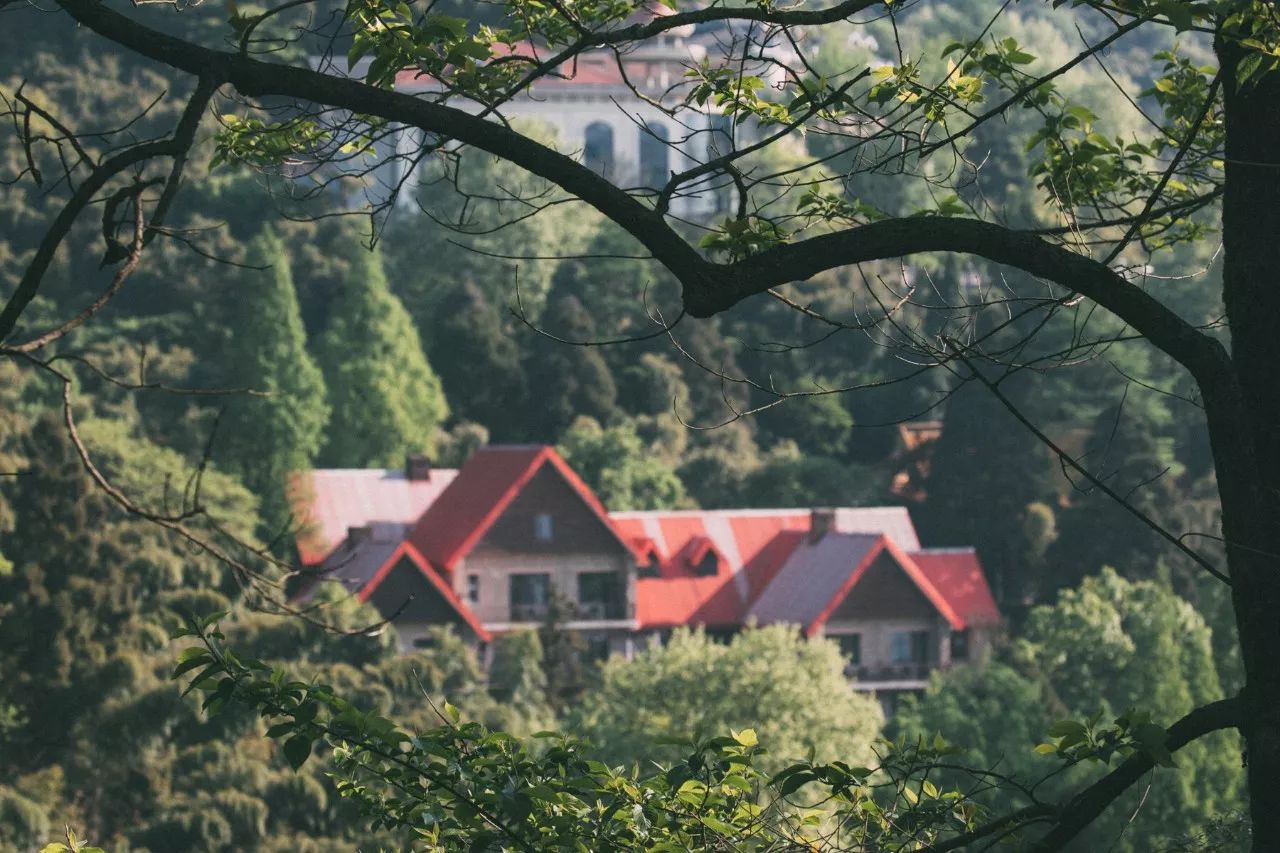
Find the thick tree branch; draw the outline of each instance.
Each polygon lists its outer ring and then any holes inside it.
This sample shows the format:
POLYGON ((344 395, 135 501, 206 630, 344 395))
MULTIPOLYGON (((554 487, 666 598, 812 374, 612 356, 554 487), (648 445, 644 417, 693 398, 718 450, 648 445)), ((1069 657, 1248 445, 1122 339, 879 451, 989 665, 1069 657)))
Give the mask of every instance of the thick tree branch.
MULTIPOLYGON (((727 266, 710 262, 677 233, 659 213, 573 159, 497 123, 454 108, 301 67, 269 63, 248 56, 204 48, 154 30, 93 0, 58 0, 61 6, 83 25, 137 53, 200 77, 230 84, 249 97, 284 96, 378 117, 449 137, 509 161, 575 195, 629 232, 683 283, 685 308, 694 316, 711 316, 747 297, 842 266, 927 252, 951 252, 977 255, 1053 282, 1084 295, 1106 308, 1190 370, 1201 384, 1225 381, 1223 348, 1108 266, 1030 233, 972 219, 921 217, 886 220, 780 246, 727 266)), ((717 8, 717 18, 733 17, 729 9, 717 8)), ((645 36, 639 29, 630 38, 645 36)))
MULTIPOLYGON (((1156 766, 1155 761, 1145 753, 1136 753, 1127 759, 1113 771, 1074 796, 1060 809, 1054 828, 1027 850, 1031 853, 1048 853, 1062 849, 1094 820, 1137 780, 1156 766)), ((1217 731, 1239 727, 1242 721, 1239 699, 1231 698, 1210 703, 1192 711, 1168 728, 1165 746, 1171 754, 1201 737, 1217 731)))

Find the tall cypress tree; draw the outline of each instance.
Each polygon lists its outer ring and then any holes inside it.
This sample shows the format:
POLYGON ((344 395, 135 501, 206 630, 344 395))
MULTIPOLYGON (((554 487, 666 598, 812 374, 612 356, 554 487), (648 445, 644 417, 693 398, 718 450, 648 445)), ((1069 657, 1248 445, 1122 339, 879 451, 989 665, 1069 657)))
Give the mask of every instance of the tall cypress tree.
POLYGON ((501 311, 473 281, 467 281, 452 290, 440 303, 441 311, 430 343, 432 362, 438 371, 458 417, 483 424, 495 441, 509 441, 523 438, 518 419, 511 415, 523 405, 526 391, 519 349, 505 327, 501 311))
MULTIPOLYGON (((617 389, 611 372, 598 348, 569 346, 559 341, 539 335, 528 343, 525 372, 530 393, 528 415, 531 433, 540 441, 556 441, 578 416, 588 416, 607 426, 622 414, 617 401, 617 389)), ((539 322, 551 335, 577 341, 598 340, 599 336, 593 318, 576 297, 554 292, 539 322)))
MULTIPOLYGON (((1129 393, 1122 404, 1103 411, 1096 420, 1082 458, 1083 465, 1132 506, 1158 523, 1167 523, 1184 498, 1175 482, 1180 470, 1172 451, 1172 441, 1166 437, 1173 423, 1166 405, 1152 394, 1129 393)), ((1174 550, 1149 527, 1119 506, 1114 499, 1084 480, 1070 494, 1070 505, 1059 514, 1059 536, 1047 555, 1056 588, 1072 586, 1108 565, 1128 579, 1145 579, 1162 574, 1166 569, 1182 567, 1174 550)))
MULTIPOLYGON (((926 511, 919 515, 925 537, 932 546, 976 546, 998 599, 1005 605, 1023 604, 1040 585, 1043 567, 1026 563, 1028 555, 1042 553, 1045 543, 1031 540, 1052 528, 1044 525, 1043 508, 1055 495, 1054 471, 1049 451, 984 388, 973 382, 955 392, 948 403, 943 431, 932 454, 926 511)), ((1010 381, 1001 387, 1022 406, 1026 390, 1010 381)))
POLYGON ((317 355, 329 387, 332 417, 321 458, 326 465, 349 467, 401 465, 405 452, 433 450, 439 426, 450 413, 440 381, 428 362, 418 333, 407 311, 389 289, 379 253, 366 251, 353 241, 350 272, 330 308, 328 327, 319 342, 317 355))
POLYGON ((247 486, 261 497, 263 525, 272 536, 289 521, 286 482, 290 472, 311 468, 323 442, 325 425, 329 417, 324 378, 307 350, 305 334, 287 256, 280 240, 269 229, 250 243, 249 256, 254 263, 270 266, 266 274, 256 274, 246 285, 237 304, 228 363, 229 384, 267 392, 267 397, 237 397, 227 406, 220 429, 219 458, 223 468, 237 474, 247 486))

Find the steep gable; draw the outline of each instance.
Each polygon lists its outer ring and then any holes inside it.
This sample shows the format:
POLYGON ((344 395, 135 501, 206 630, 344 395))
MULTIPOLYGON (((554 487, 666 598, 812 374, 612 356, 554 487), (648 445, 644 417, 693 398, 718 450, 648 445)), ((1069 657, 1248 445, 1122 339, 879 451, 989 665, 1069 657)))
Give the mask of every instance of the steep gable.
POLYGON ((472 612, 456 595, 449 585, 420 553, 409 543, 403 543, 390 555, 358 593, 359 600, 373 604, 384 617, 399 622, 415 622, 423 624, 452 624, 469 628, 479 639, 487 641, 491 638, 472 612))
POLYGON ((625 550, 612 526, 584 501, 580 492, 552 464, 544 464, 528 480, 501 513, 493 520, 474 547, 478 549, 525 553, 602 552, 625 550), (537 528, 539 515, 549 519, 549 537, 540 539, 537 528))
POLYGON ((839 620, 936 618, 938 611, 889 553, 882 551, 871 563, 856 584, 835 607, 827 617, 828 621, 839 620))
POLYGON ((629 550, 630 545, 617 533, 603 507, 591 491, 549 445, 489 446, 477 450, 459 471, 457 477, 424 514, 409 533, 408 540, 431 564, 445 571, 452 571, 463 557, 475 547, 520 496, 537 474, 546 466, 574 492, 580 505, 597 518, 602 526, 621 548, 629 550))

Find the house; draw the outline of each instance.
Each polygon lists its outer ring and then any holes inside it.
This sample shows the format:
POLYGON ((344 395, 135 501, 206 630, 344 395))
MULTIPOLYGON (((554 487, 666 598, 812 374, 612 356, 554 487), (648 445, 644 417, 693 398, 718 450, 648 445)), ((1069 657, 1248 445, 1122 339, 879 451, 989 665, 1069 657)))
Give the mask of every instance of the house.
MULTIPOLYGON (((619 187, 660 189, 673 173, 683 172, 755 141, 759 128, 753 121, 735 121, 712 104, 680 103, 696 84, 686 73, 706 62, 716 65, 731 61, 722 54, 734 42, 733 23, 724 21, 677 28, 618 52, 607 47, 588 50, 554 68, 495 110, 501 120, 547 127, 555 130, 555 145, 619 187)), ((426 135, 418 129, 405 127, 381 131, 374 146, 379 166, 369 173, 367 164, 353 163, 353 171, 366 176, 365 199, 379 205, 396 191, 399 205, 414 206, 420 177, 415 152, 421 151, 426 135)), ((687 183, 670 199, 670 213, 680 218, 707 219, 733 211, 736 197, 732 177, 719 171, 687 183)), ((395 90, 473 112, 493 112, 485 105, 469 100, 433 77, 409 67, 396 75, 395 90)), ((784 67, 797 67, 793 52, 783 44, 756 45, 749 60, 734 53, 731 62, 749 62, 746 70, 774 86, 780 85, 784 67)), ((509 60, 511 56, 527 58, 533 66, 556 54, 554 49, 528 42, 494 47, 509 60)), ((317 69, 340 76, 363 76, 368 60, 349 68, 337 56, 314 60, 317 69)), ((628 23, 636 23, 674 12, 656 0, 639 5, 628 23)))
POLYGON ((979 655, 990 643, 1001 619, 973 549, 923 549, 905 507, 609 512, 550 445, 482 447, 458 470, 432 469, 422 458, 411 458, 403 470, 319 470, 300 477, 297 509, 306 531, 297 543, 300 560, 316 575, 338 581, 394 624, 406 649, 429 641, 428 627, 447 623, 483 651, 495 635, 544 623, 555 598, 567 604, 563 628, 583 633, 592 655, 624 654, 663 641, 678 626, 700 626, 713 635, 729 636, 751 624, 794 623, 808 636, 834 638, 845 654, 854 686, 887 696, 923 689, 930 672, 979 655))

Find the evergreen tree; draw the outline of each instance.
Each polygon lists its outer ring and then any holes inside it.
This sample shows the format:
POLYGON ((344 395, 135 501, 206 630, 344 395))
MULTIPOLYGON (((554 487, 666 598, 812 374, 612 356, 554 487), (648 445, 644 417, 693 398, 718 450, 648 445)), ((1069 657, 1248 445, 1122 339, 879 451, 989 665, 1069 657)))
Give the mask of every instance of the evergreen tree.
MULTIPOLYGON (((1170 440, 1163 436, 1172 423, 1167 407, 1151 394, 1129 393, 1122 404, 1103 411, 1096 420, 1081 458, 1083 466, 1138 510, 1154 520, 1167 519, 1180 498, 1175 479, 1179 471, 1170 440)), ((1167 572, 1169 547, 1162 538, 1092 483, 1075 477, 1077 487, 1069 493, 1070 505, 1059 513, 1059 536, 1047 555, 1052 584, 1058 589, 1070 587, 1109 564, 1126 578, 1149 578, 1167 572)))
POLYGON ((226 470, 233 472, 262 499, 263 528, 270 538, 289 522, 286 486, 289 473, 311 468, 320 449, 329 413, 322 374, 306 349, 306 341, 288 261, 281 241, 269 230, 254 240, 248 253, 253 263, 271 267, 265 274, 254 275, 242 289, 231 327, 236 334, 227 359, 228 384, 263 391, 268 397, 237 397, 227 406, 221 422, 218 459, 226 470))
POLYGON ((436 431, 450 412, 440 382, 426 359, 418 332, 400 301, 390 292, 378 253, 365 251, 354 242, 347 248, 354 253, 350 273, 331 306, 328 326, 319 343, 317 355, 328 384, 332 415, 321 459, 325 465, 335 467, 397 466, 403 463, 406 452, 434 450, 436 431))
MULTIPOLYGON (((616 386, 609 368, 597 348, 569 346, 540 335, 530 341, 526 349, 525 372, 530 392, 528 411, 531 435, 540 440, 555 440, 579 416, 586 416, 607 425, 620 416, 616 386)), ((590 315, 576 297, 554 292, 539 325, 551 335, 574 341, 597 340, 597 327, 590 315)))
POLYGON ((521 367, 519 350, 504 323, 499 307, 489 300, 482 289, 471 280, 453 290, 443 301, 429 340, 431 362, 439 373, 447 398, 452 400, 455 416, 483 424, 496 442, 518 440, 524 437, 517 418, 512 417, 512 412, 522 409, 525 393, 524 375, 521 367))
MULTIPOLYGON (((937 546, 976 546, 998 602, 1019 604, 1035 593, 1040 566, 1026 564, 1025 557, 1043 550, 1043 544, 1027 538, 1049 530, 1034 503, 1044 504, 1055 494, 1053 466, 1049 450, 1029 431, 1015 420, 994 395, 973 381, 952 394, 945 416, 943 431, 932 452, 925 511, 919 514, 926 541, 937 546)), ((1001 389, 1020 404, 1022 389, 1011 384, 1001 389)))

